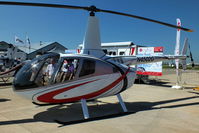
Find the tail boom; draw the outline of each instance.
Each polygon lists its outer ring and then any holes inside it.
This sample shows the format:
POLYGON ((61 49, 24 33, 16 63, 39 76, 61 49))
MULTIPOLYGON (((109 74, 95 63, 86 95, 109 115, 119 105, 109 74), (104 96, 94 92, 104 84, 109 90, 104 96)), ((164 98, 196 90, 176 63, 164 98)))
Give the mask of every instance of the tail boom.
POLYGON ((181 59, 179 60, 184 60, 188 57, 185 55, 164 55, 160 56, 141 56, 143 57, 135 56, 124 56, 110 57, 105 60, 108 60, 112 62, 116 62, 122 64, 129 65, 144 64, 156 62, 170 60, 181 59))

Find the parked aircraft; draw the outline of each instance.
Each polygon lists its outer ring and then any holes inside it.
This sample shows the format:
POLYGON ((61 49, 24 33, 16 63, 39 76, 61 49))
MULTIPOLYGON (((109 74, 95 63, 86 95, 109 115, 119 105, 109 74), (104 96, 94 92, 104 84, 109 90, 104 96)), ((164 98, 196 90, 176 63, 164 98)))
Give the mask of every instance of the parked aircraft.
POLYGON ((15 92, 29 99, 34 103, 38 105, 60 104, 65 103, 81 102, 84 118, 86 119, 90 118, 86 102, 87 101, 109 96, 117 96, 118 99, 124 112, 128 112, 120 94, 122 92, 129 88, 133 85, 136 75, 136 69, 128 66, 134 64, 148 63, 166 60, 173 60, 175 59, 186 60, 186 47, 180 55, 145 56, 140 57, 138 56, 109 56, 105 54, 101 48, 100 34, 99 29, 99 22, 94 13, 101 12, 125 16, 139 19, 156 23, 170 27, 180 29, 186 31, 191 32, 192 30, 155 20, 130 14, 123 13, 109 10, 105 10, 97 8, 93 6, 88 7, 65 5, 37 3, 13 2, 2 2, 1 0, 0 5, 10 5, 29 6, 50 7, 57 8, 76 9, 85 10, 89 12, 88 24, 85 37, 84 38, 82 53, 80 54, 63 54, 51 53, 43 55, 25 64, 17 73, 13 82, 13 88, 15 92))

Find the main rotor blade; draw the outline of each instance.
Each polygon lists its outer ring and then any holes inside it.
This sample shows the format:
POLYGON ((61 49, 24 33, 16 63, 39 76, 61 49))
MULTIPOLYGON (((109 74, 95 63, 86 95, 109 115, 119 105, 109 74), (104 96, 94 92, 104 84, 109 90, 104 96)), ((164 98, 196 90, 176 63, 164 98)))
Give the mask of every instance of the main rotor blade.
POLYGON ((89 7, 76 6, 66 5, 53 4, 41 3, 34 3, 20 2, 14 2, 4 1, 0 1, 0 5, 10 5, 25 6, 31 6, 42 7, 46 7, 59 8, 74 9, 78 9, 89 10, 89 7))
POLYGON ((79 6, 64 5, 54 4, 38 3, 34 3, 18 2, 12 2, 4 1, 0 1, 0 5, 12 5, 29 6, 46 7, 60 8, 71 9, 78 9, 85 10, 93 12, 102 12, 114 14, 119 15, 135 18, 143 20, 152 22, 156 23, 170 27, 179 29, 189 32, 193 32, 193 30, 178 26, 163 22, 147 18, 143 17, 130 14, 124 13, 108 10, 99 9, 94 6, 87 7, 79 6))
POLYGON ((170 27, 179 29, 189 32, 193 32, 193 30, 178 26, 163 22, 147 18, 143 17, 130 14, 118 12, 115 11, 107 10, 98 9, 98 12, 102 12, 114 14, 125 16, 139 19, 152 22, 156 23, 170 27))

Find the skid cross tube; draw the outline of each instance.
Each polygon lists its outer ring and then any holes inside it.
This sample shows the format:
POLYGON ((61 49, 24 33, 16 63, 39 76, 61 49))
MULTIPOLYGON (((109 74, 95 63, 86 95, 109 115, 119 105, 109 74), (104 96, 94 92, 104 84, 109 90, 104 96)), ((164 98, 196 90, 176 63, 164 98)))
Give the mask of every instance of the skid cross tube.
POLYGON ((117 97, 122 108, 124 112, 127 112, 128 111, 124 102, 123 101, 123 100, 120 94, 117 94, 117 97))
POLYGON ((85 99, 81 99, 81 104, 84 117, 84 119, 89 119, 90 116, 89 115, 87 104, 85 99))

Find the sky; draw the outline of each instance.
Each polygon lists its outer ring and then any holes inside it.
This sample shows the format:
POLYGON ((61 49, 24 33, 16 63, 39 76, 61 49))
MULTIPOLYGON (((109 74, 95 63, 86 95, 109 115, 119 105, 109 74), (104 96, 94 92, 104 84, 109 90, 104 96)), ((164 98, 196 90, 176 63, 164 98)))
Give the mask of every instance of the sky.
MULTIPOLYGON (((63 9, 36 7, 10 6, 0 5, 0 41, 5 41, 9 43, 14 43, 15 36, 19 37, 21 40, 25 40, 27 34, 32 44, 41 42, 58 42, 69 49, 77 49, 78 44, 82 44, 86 28, 89 13, 83 10, 63 9)), ((181 18, 182 26, 194 30, 194 32, 189 32, 181 31, 181 48, 184 43, 185 38, 187 37, 191 46, 191 50, 195 61, 199 63, 199 13, 199 0, 18 0, 18 2, 35 2, 59 4, 82 6, 89 6, 94 5, 98 8, 131 14, 149 18, 165 22, 176 25, 176 18, 181 18)), ((174 52, 176 41, 176 29, 161 25, 145 21, 127 17, 104 13, 96 13, 96 15, 100 21, 101 42, 105 43, 109 42, 132 41, 134 44, 148 46, 164 46, 164 54, 173 54, 174 52)), ((17 0, 9 0, 13 2, 17 0)))

